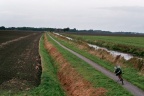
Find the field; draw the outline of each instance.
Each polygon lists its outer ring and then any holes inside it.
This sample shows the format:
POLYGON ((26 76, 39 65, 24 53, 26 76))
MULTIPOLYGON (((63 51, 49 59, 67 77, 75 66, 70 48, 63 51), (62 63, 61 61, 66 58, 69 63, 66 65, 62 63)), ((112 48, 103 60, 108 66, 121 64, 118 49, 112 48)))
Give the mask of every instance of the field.
POLYGON ((65 34, 68 36, 76 39, 85 41, 89 43, 98 45, 99 46, 105 47, 109 49, 119 51, 128 53, 133 54, 138 56, 142 56, 143 58, 144 54, 144 38, 142 37, 132 37, 116 36, 88 36, 84 35, 86 36, 80 35, 73 35, 65 34))
POLYGON ((34 32, 30 32, 18 31, 0 31, 0 44, 10 40, 13 40, 19 37, 26 36, 32 34, 34 32))
POLYGON ((5 91, 11 92, 11 94, 21 91, 29 90, 40 84, 40 75, 41 74, 37 75, 37 71, 35 68, 38 63, 38 61, 36 60, 39 55, 38 50, 39 41, 41 34, 42 33, 26 32, 15 32, 11 31, 9 32, 0 32, 0 36, 2 36, 1 40, 0 55, 0 88, 1 92, 0 95, 2 95, 5 91), (22 37, 24 38, 21 38, 22 37), (18 39, 19 38, 21 39, 18 39))
MULTIPOLYGON (((88 53, 90 52, 94 52, 94 50, 87 48, 84 43, 75 41, 73 42, 64 38, 48 33, 43 34, 39 32, 13 32, 11 31, 7 32, 1 31, 2 37, 1 39, 0 50, 0 95, 5 96, 132 96, 132 94, 125 89, 119 84, 95 69, 87 63, 73 54, 59 46, 55 41, 50 38, 48 34, 49 34, 54 38, 64 45, 78 53, 88 58, 93 61, 98 63, 105 68, 113 72, 113 65, 112 63, 98 57, 93 54, 88 53)), ((132 67, 125 66, 124 71, 125 71, 124 78, 125 78, 142 89, 144 89, 142 80, 144 80, 143 76, 138 74, 141 73, 132 67), (136 77, 138 78, 133 78, 133 76, 136 77)))
POLYGON ((0 95, 3 96, 65 96, 65 94, 59 82, 56 69, 53 64, 54 64, 53 60, 51 58, 44 47, 44 40, 42 34, 38 32, 28 32, 30 31, 24 32, 11 32, 13 31, 7 32, 4 31, 0 34, 4 35, 2 37, 3 43, 1 43, 0 48, 0 54, 1 52, 0 59, 0 95), (41 64, 42 61, 42 71, 40 67, 37 67, 38 64, 41 64), (10 38, 13 37, 15 38, 10 38), (40 39, 41 36, 41 41, 40 39), (6 38, 8 39, 3 39, 6 38))
POLYGON ((140 47, 144 48, 144 41, 143 43, 144 39, 143 37, 129 37, 115 36, 77 36, 77 39, 79 37, 87 41, 91 40, 92 41, 101 40, 102 41, 115 43, 119 44, 123 44, 133 46, 140 47))

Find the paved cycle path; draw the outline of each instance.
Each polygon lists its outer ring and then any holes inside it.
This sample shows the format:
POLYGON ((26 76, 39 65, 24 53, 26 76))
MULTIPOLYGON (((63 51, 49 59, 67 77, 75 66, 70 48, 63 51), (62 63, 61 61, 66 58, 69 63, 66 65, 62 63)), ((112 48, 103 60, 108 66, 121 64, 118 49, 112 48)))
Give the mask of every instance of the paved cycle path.
MULTIPOLYGON (((49 35, 50 39, 51 38, 58 44, 62 47, 75 55, 83 60, 89 64, 97 70, 101 72, 110 78, 115 81, 117 81, 117 76, 115 76, 115 74, 106 69, 102 67, 98 64, 87 58, 75 52, 64 46, 49 35)), ((144 96, 144 91, 140 89, 134 85, 124 79, 124 85, 120 85, 123 87, 133 94, 135 96, 144 96)), ((121 82, 117 82, 120 84, 121 84, 121 82)))

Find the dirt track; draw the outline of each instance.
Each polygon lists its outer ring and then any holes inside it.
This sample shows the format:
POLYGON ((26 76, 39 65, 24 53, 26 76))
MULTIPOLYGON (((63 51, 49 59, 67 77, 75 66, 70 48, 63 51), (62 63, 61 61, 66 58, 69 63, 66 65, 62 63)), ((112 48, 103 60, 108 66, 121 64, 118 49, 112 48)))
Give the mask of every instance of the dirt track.
MULTIPOLYGON (((117 81, 117 77, 114 75, 115 74, 102 67, 98 64, 92 61, 77 53, 71 50, 64 46, 54 39, 49 35, 52 39, 62 47, 72 53, 86 62, 92 66, 97 70, 101 72, 110 78, 115 81, 117 81)), ((129 82, 125 80, 124 81, 124 85, 121 86, 123 87, 133 94, 135 96, 144 96, 144 91, 135 86, 129 82)), ((117 82, 120 84, 122 83, 117 82)))

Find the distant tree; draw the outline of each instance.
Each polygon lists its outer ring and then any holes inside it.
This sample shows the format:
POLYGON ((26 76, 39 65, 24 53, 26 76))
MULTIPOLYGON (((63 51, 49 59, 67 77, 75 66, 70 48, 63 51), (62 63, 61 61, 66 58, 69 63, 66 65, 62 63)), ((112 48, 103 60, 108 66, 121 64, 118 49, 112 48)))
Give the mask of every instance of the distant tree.
POLYGON ((76 32, 78 30, 75 28, 68 30, 71 32, 76 32))
POLYGON ((75 28, 72 30, 77 31, 77 29, 75 28))
POLYGON ((5 30, 6 29, 3 25, 2 27, 1 25, 0 30, 5 30))
POLYGON ((65 31, 69 31, 71 29, 69 28, 65 28, 63 29, 64 33, 65 31))
POLYGON ((15 30, 17 28, 13 27, 10 27, 6 29, 10 30, 15 30))
POLYGON ((93 32, 93 29, 89 29, 91 30, 88 30, 88 32, 93 32))
POLYGON ((47 28, 47 32, 48 31, 52 32, 56 30, 55 28, 47 28))

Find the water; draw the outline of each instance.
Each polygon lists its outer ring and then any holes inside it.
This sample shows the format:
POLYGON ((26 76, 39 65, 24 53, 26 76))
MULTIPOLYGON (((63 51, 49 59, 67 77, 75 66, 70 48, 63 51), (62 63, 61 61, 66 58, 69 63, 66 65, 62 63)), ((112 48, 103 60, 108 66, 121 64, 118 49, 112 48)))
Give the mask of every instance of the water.
POLYGON ((62 37, 64 37, 64 36, 58 33, 53 32, 53 33, 62 37))
POLYGON ((69 37, 65 37, 69 40, 73 40, 73 39, 69 37))
POLYGON ((120 52, 109 50, 105 48, 97 46, 98 45, 88 44, 90 47, 95 48, 95 50, 101 49, 106 51, 110 53, 111 55, 115 57, 119 55, 125 59, 126 60, 128 60, 134 57, 132 55, 120 52))
POLYGON ((58 33, 53 33, 62 37, 64 37, 69 40, 74 40, 72 38, 64 36, 58 33))
MULTIPOLYGON (((111 55, 115 57, 120 55, 122 57, 126 60, 128 60, 132 58, 133 58, 133 56, 129 54, 116 51, 110 50, 109 50, 106 48, 100 47, 96 45, 90 44, 87 45, 90 47, 95 48, 95 50, 101 49, 106 51, 110 53, 111 55)), ((72 38, 64 36, 58 33, 53 33, 62 37, 68 38, 66 39, 70 40, 74 40, 72 38)))

